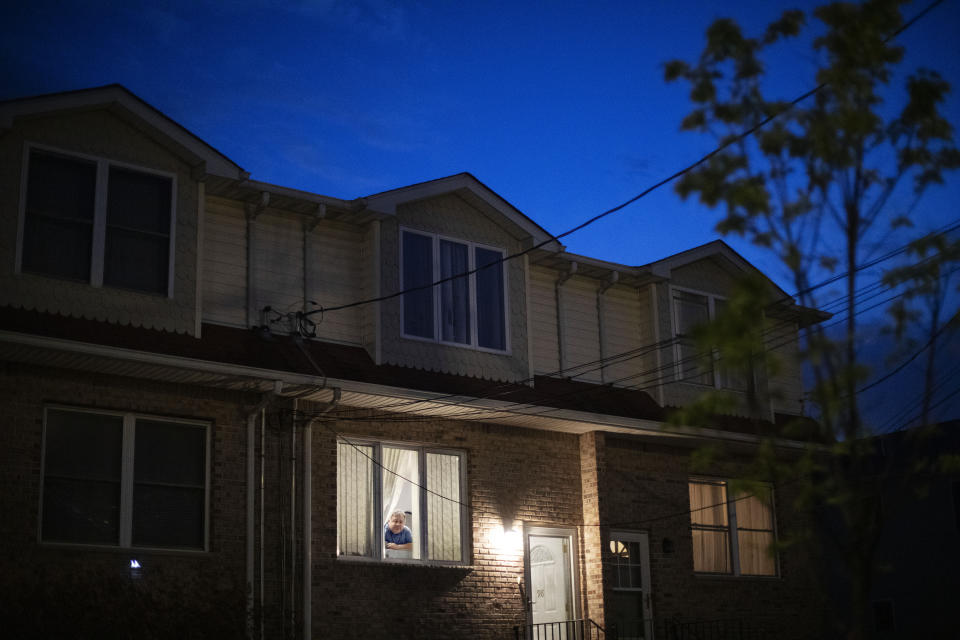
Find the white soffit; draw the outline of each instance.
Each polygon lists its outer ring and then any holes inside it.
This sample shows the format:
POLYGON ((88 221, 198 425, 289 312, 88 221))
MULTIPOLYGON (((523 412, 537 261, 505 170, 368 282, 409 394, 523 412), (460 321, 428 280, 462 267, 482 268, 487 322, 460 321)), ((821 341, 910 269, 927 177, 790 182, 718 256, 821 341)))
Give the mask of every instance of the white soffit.
MULTIPOLYGON (((106 374, 251 392, 266 392, 273 388, 274 381, 281 381, 288 390, 306 392, 299 397, 319 402, 330 401, 332 386, 342 389, 341 406, 372 409, 415 416, 494 423, 536 429, 580 434, 598 430, 618 433, 699 440, 720 440, 754 444, 758 439, 750 435, 719 430, 671 427, 662 422, 463 396, 401 388, 352 380, 328 379, 325 389, 321 387, 323 379, 313 376, 153 353, 0 330, 0 359, 10 361, 106 374), (317 387, 316 393, 308 393, 309 387, 317 387)), ((789 448, 805 448, 807 443, 780 440, 779 445, 789 448)))

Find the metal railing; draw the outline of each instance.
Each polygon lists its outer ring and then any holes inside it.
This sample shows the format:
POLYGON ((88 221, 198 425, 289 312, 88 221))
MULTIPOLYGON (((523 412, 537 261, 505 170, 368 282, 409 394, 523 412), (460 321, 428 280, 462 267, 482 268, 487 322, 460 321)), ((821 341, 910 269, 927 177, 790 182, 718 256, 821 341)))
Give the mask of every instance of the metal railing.
POLYGON ((588 618, 553 622, 532 624, 514 627, 515 640, 606 640, 605 630, 593 620, 588 618))
POLYGON ((619 621, 611 621, 607 627, 606 640, 691 640, 765 640, 771 637, 764 632, 763 625, 740 618, 704 620, 685 620, 675 619, 651 619, 626 623, 619 621))

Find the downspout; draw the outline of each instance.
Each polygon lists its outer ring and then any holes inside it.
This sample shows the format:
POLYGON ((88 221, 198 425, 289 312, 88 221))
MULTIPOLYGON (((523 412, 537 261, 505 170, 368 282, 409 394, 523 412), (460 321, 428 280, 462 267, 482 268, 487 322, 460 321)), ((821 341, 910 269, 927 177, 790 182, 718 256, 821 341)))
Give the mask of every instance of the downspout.
MULTIPOLYGON (((282 390, 282 382, 275 380, 272 392, 264 393, 258 405, 247 415, 246 488, 246 594, 247 637, 252 639, 254 635, 255 571, 255 552, 256 454, 255 438, 257 417, 260 416, 262 430, 265 410, 268 406, 282 390)), ((262 563, 261 565, 261 611, 262 609, 262 563)))
POLYGON ((603 301, 605 292, 611 287, 619 281, 619 272, 613 271, 607 280, 603 281, 597 289, 596 300, 596 308, 598 323, 598 342, 600 361, 600 376, 601 384, 605 384, 606 380, 606 360, 605 345, 604 306, 603 301))
POLYGON ((296 525, 296 447, 297 442, 296 435, 298 399, 294 398, 293 402, 291 422, 290 481, 290 587, 290 640, 296 638, 296 631, 295 627, 296 615, 296 525))
POLYGON ((303 486, 302 490, 303 536, 304 545, 303 558, 303 640, 309 640, 312 636, 312 429, 313 423, 321 418, 337 406, 341 397, 341 389, 337 387, 332 387, 333 397, 326 407, 305 424, 303 436, 303 486))
MULTIPOLYGON (((339 403, 341 396, 341 388, 332 387, 333 397, 326 407, 308 421, 304 428, 302 462, 303 466, 302 511, 303 517, 302 590, 303 607, 302 614, 302 637, 306 640, 312 638, 312 492, 311 488, 312 476, 312 426, 314 422, 329 412, 339 403)), ((293 339, 294 343, 317 372, 321 375, 323 382, 317 387, 316 392, 326 388, 327 379, 326 375, 312 356, 301 338, 298 334, 293 339)), ((292 549, 295 550, 295 524, 293 513, 295 509, 295 457, 292 466, 291 489, 291 527, 292 549)), ((291 555, 291 628, 293 633, 295 618, 295 551, 291 555)), ((294 417, 292 442, 295 443, 296 418, 297 399, 294 399, 294 417)))

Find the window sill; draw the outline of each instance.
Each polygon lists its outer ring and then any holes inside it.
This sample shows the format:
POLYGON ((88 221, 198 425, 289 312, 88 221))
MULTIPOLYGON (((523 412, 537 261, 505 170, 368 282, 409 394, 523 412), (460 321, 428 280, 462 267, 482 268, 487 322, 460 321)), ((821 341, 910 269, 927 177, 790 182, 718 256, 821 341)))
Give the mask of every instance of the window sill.
POLYGON ((143 554, 205 558, 213 555, 210 551, 201 549, 186 549, 143 547, 125 547, 106 545, 60 542, 47 542, 41 541, 37 543, 38 549, 56 551, 70 551, 99 552, 128 555, 135 554, 143 554))
POLYGON ((366 557, 352 556, 337 556, 334 561, 349 564, 372 566, 397 567, 417 568, 457 570, 464 571, 473 571, 476 567, 470 564, 445 563, 434 561, 427 561, 408 559, 378 559, 366 557))
POLYGON ((488 353, 493 355, 510 356, 512 350, 500 350, 476 345, 439 340, 406 334, 401 334, 402 339, 414 342, 454 348, 483 353, 488 353))
POLYGON ((700 580, 736 581, 779 581, 783 578, 778 575, 769 576, 757 575, 740 575, 726 574, 706 573, 694 572, 694 578, 700 580))

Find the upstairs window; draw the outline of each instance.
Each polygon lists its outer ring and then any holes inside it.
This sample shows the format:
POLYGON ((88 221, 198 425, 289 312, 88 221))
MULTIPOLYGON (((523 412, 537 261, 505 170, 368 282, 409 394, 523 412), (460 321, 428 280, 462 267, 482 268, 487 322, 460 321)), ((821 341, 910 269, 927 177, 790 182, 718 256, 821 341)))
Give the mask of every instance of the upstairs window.
POLYGON ((746 391, 748 387, 748 375, 723 366, 723 362, 715 351, 705 353, 697 344, 693 338, 694 329, 713 320, 724 310, 726 299, 673 288, 672 295, 677 379, 704 385, 729 389, 737 391, 746 391))
POLYGON ((359 558, 424 561, 459 564, 464 562, 465 536, 469 530, 465 521, 465 462, 463 453, 406 445, 351 440, 338 442, 337 479, 337 508, 338 556, 359 558), (399 511, 401 523, 394 532, 390 525, 399 511))
POLYGON ((171 175, 131 168, 101 159, 75 156, 34 148, 29 149, 23 221, 20 265, 21 271, 86 282, 94 286, 108 286, 171 296, 173 206, 175 190, 174 179, 171 175))
POLYGON ((708 478, 690 478, 689 489, 694 568, 696 572, 750 576, 775 576, 777 572, 777 561, 772 549, 776 537, 775 533, 772 486, 763 485, 747 493, 728 494, 728 481, 708 478))
POLYGON ((208 430, 206 424, 171 420, 130 414, 93 412, 73 409, 47 408, 45 417, 41 541, 48 542, 153 548, 202 549, 206 547, 208 464, 208 430))
POLYGON ((401 285, 404 290, 425 287, 403 294, 403 332, 405 336, 496 351, 507 351, 506 307, 503 251, 471 243, 444 238, 433 234, 403 230, 401 247, 402 263, 401 285), (475 269, 479 271, 466 276, 453 277, 475 269), (428 285, 441 280, 447 280, 432 287, 428 285))

